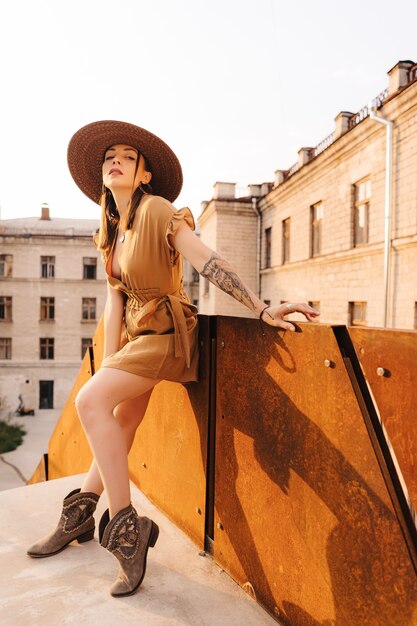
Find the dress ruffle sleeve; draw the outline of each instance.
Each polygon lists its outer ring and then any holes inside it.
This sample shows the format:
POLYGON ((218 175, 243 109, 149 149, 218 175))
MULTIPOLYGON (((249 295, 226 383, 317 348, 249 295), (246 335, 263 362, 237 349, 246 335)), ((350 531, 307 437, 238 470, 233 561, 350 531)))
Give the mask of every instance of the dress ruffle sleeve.
POLYGON ((184 207, 179 210, 174 212, 173 213, 167 225, 166 230, 165 236, 166 242, 168 246, 170 254, 170 261, 171 265, 175 265, 178 259, 179 253, 176 249, 172 247, 168 239, 169 234, 173 235, 177 230, 183 219, 194 232, 195 228, 195 223, 193 215, 191 211, 188 207, 184 207))

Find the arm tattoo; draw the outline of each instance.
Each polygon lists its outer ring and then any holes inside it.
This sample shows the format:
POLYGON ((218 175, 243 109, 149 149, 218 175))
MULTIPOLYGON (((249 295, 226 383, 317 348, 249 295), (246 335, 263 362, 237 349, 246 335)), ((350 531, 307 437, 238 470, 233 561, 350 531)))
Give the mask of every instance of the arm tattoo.
POLYGON ((225 259, 215 252, 210 257, 200 274, 205 277, 216 286, 252 310, 256 311, 256 305, 249 294, 247 289, 241 280, 233 270, 225 259))

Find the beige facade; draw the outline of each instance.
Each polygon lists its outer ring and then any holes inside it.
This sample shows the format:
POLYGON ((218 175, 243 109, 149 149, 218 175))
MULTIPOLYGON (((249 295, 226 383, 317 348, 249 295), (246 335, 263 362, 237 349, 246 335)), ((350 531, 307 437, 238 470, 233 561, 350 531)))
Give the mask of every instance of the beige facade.
MULTIPOLYGON (((386 127, 370 118, 366 107, 358 113, 342 112, 337 116, 335 132, 315 148, 300 148, 298 162, 288 170, 277 170, 274 184, 265 191, 265 186, 250 186, 248 197, 239 199, 239 205, 248 207, 246 219, 235 211, 235 220, 230 215, 237 207, 233 184, 216 183, 214 198, 205 205, 199 220, 202 240, 225 256, 245 282, 265 301, 275 305, 285 301, 311 301, 320 307, 322 323, 363 324, 380 327, 384 325, 385 286, 384 275, 384 216, 386 185, 386 127), (253 202, 259 211, 259 218, 248 210, 253 202), (257 253, 260 257, 259 272, 256 263, 257 253), (258 283, 253 273, 258 273, 258 283)), ((416 68, 412 61, 399 62, 389 73, 389 87, 376 98, 377 115, 393 121, 393 135, 390 250, 391 266, 389 285, 387 327, 414 329, 417 297, 415 274, 417 263, 417 93, 416 68)), ((218 297, 214 290, 204 297, 200 283, 200 312, 252 316, 248 310, 228 296, 218 297)), ((305 319, 294 314, 292 319, 305 319)))
POLYGON ((98 220, 80 220, 49 217, 48 207, 43 206, 41 217, 0 220, 0 416, 7 416, 14 412, 22 395, 25 406, 37 410, 41 408, 61 408, 66 400, 80 366, 82 355, 82 339, 85 346, 90 343, 98 320, 104 308, 106 293, 104 269, 91 237, 99 224, 98 220))

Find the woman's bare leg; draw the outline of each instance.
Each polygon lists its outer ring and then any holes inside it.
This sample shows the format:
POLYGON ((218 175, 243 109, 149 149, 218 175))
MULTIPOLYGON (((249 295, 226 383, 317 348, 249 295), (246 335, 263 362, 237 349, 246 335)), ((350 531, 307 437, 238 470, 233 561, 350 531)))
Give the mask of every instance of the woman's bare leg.
POLYGON ((114 416, 113 411, 120 402, 132 399, 152 389, 159 380, 135 375, 125 371, 113 368, 101 368, 94 375, 81 389, 78 393, 75 402, 79 417, 85 432, 97 464, 108 497, 110 519, 120 510, 127 507, 131 502, 126 441, 122 428, 114 416))
MULTIPOLYGON (((129 400, 123 401, 117 405, 113 412, 124 433, 128 454, 134 441, 136 431, 146 412, 153 389, 151 389, 140 396, 129 400)), ((104 489, 103 482, 95 459, 93 459, 88 472, 81 487, 81 492, 92 492, 96 494, 101 495, 104 489)))

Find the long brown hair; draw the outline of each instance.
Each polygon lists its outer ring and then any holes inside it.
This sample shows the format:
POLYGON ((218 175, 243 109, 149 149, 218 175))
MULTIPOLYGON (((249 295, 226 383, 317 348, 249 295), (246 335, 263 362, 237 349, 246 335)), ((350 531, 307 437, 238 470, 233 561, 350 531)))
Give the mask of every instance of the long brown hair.
MULTIPOLYGON (((106 263, 113 243, 116 236, 120 218, 112 192, 103 185, 100 201, 101 209, 101 214, 100 227, 93 236, 93 241, 97 248, 101 253, 102 261, 106 263)), ((133 224, 137 208, 143 196, 147 193, 153 193, 150 183, 141 183, 136 189, 132 190, 132 194, 129 203, 127 226, 126 230, 129 230, 133 224)), ((133 180, 135 179, 139 164, 141 154, 138 150, 138 153, 133 180)), ((151 171, 143 154, 145 171, 151 171)))

